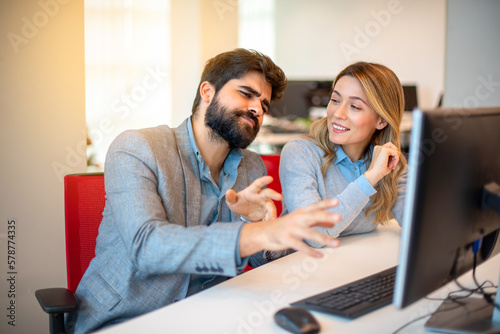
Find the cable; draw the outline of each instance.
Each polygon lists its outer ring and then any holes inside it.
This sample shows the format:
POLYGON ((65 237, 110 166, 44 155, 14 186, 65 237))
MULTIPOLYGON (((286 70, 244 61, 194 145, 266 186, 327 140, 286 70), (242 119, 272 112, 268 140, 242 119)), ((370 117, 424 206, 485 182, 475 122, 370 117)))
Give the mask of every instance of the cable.
POLYGON ((488 303, 492 305, 497 309, 500 310, 500 306, 494 299, 493 301, 492 295, 494 295, 494 293, 487 293, 484 286, 486 283, 490 283, 492 288, 497 288, 498 290, 498 286, 495 286, 491 281, 487 281, 483 282, 484 283, 480 285, 477 280, 475 271, 477 262, 477 252, 474 252, 473 267, 472 276, 473 274, 473 279, 477 287, 479 292, 488 303))
POLYGON ((392 333, 392 334, 396 334, 405 328, 412 324, 416 322, 424 319, 430 316, 436 312, 432 312, 430 313, 425 315, 417 318, 413 320, 406 323, 397 329, 393 332, 392 333))
MULTIPOLYGON (((434 314, 436 314, 449 311, 453 309, 447 309, 445 310, 436 310, 425 315, 421 316, 406 323, 400 327, 395 330, 392 334, 396 334, 405 328, 418 321, 424 320, 425 319, 430 316, 434 314)), ((444 301, 447 299, 442 299, 440 300, 444 301)), ((459 307, 461 306, 456 306, 459 307)))

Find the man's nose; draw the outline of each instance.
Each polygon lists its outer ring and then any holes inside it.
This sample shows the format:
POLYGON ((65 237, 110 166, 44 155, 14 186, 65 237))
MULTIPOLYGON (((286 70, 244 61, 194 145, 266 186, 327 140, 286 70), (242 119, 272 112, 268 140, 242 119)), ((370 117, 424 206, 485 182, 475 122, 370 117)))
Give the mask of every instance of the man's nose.
POLYGON ((257 101, 251 101, 248 106, 248 110, 254 114, 254 116, 259 117, 262 115, 263 115, 263 109, 260 101, 255 100, 257 101))

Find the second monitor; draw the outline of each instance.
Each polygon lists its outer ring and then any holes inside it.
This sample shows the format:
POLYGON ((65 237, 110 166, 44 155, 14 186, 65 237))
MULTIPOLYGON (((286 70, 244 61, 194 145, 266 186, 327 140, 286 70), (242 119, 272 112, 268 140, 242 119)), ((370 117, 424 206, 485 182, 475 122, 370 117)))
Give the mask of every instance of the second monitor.
MULTIPOLYGON (((272 103, 269 112, 272 117, 285 117, 293 120, 298 117, 309 118, 310 114, 311 108, 326 108, 330 100, 333 81, 307 80, 290 80, 284 93, 283 98, 279 101, 272 103)), ((403 85, 405 101, 405 107, 404 111, 411 111, 418 107, 417 85, 403 85)))

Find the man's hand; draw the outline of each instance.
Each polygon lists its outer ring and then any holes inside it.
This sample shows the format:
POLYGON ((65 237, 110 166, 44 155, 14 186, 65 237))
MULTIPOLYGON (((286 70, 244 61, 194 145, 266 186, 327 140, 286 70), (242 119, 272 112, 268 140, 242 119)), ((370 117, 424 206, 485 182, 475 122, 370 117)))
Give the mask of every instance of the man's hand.
POLYGON ((269 188, 261 189, 265 186, 272 182, 273 178, 270 176, 265 176, 257 179, 245 189, 237 193, 232 188, 226 192, 226 202, 230 210, 234 213, 244 216, 247 220, 252 221, 268 220, 276 218, 276 208, 272 200, 282 201, 282 195, 275 191, 269 188))
POLYGON ((334 226, 341 218, 339 214, 325 211, 327 209, 334 207, 338 205, 338 200, 334 199, 330 199, 321 201, 307 207, 299 209, 291 213, 270 221, 247 224, 243 226, 240 236, 240 257, 246 257, 263 250, 273 250, 294 249, 298 251, 302 251, 307 254, 314 257, 322 257, 323 253, 305 244, 304 239, 312 240, 330 247, 335 247, 339 245, 339 241, 314 229, 315 226, 330 228, 334 226))

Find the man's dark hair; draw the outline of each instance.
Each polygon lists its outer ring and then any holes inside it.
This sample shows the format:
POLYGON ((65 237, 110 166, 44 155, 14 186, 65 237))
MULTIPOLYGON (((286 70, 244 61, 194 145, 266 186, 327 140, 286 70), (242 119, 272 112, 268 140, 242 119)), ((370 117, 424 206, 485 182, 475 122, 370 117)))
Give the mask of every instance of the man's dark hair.
POLYGON ((272 89, 271 101, 277 101, 282 97, 287 84, 287 80, 285 75, 281 68, 276 65, 269 57, 257 51, 239 48, 234 50, 222 53, 208 60, 203 71, 192 109, 192 114, 195 114, 201 101, 200 90, 201 84, 206 81, 212 84, 217 92, 230 80, 241 78, 251 71, 256 71, 263 74, 267 82, 271 85, 272 89))

